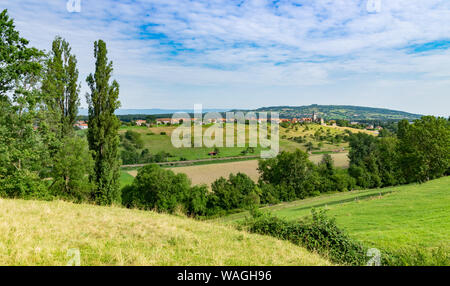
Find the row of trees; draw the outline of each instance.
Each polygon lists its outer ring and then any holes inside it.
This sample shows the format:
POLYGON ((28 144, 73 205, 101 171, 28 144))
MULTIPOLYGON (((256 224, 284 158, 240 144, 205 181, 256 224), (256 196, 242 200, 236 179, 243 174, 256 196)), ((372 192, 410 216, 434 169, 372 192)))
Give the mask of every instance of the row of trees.
POLYGON ((449 174, 450 168, 450 119, 438 118, 431 116, 425 116, 411 124, 405 120, 399 122, 397 136, 391 136, 378 138, 362 133, 352 135, 350 139, 350 164, 349 173, 357 180, 357 184, 364 188, 384 187, 393 185, 417 182, 423 182, 449 174))
POLYGON ((86 80, 90 90, 86 95, 89 106, 89 126, 87 140, 77 135, 73 127, 75 122, 80 101, 80 85, 76 57, 71 51, 69 43, 60 37, 56 37, 48 54, 30 46, 28 41, 20 36, 6 10, 0 12, 0 195, 8 197, 37 198, 49 199, 56 197, 77 201, 92 200, 99 204, 109 204, 120 201, 119 178, 118 135, 119 121, 113 113, 119 106, 119 84, 114 80, 111 84, 112 62, 108 61, 106 45, 101 39, 94 43, 95 73, 88 76, 86 80))

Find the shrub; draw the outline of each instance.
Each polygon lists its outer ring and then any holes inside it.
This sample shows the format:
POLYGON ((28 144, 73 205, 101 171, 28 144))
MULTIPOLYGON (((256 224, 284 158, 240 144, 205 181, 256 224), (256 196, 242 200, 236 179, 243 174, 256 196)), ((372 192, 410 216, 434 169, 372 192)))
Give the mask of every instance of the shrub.
POLYGON ((195 216, 203 216, 207 214, 207 202, 208 198, 207 196, 209 191, 207 185, 200 185, 198 186, 194 186, 190 189, 188 194, 184 202, 185 210, 188 215, 195 216))
POLYGON ((246 175, 242 173, 239 173, 235 175, 231 173, 228 180, 222 177, 213 182, 211 186, 212 190, 208 203, 208 206, 213 209, 219 209, 227 211, 229 210, 241 208, 248 208, 254 205, 259 205, 260 199, 259 200, 260 190, 252 180, 246 175))
POLYGON ((131 187, 123 189, 122 199, 125 206, 130 207, 135 207, 143 209, 154 209, 158 211, 171 213, 175 211, 176 207, 186 201, 190 188, 190 182, 185 174, 174 174, 172 171, 163 169, 157 165, 153 164, 152 165, 148 165, 140 169, 131 187))
POLYGON ((269 183, 275 185, 282 185, 284 190, 290 193, 293 189, 296 198, 302 199, 309 196, 313 196, 319 194, 320 190, 320 178, 317 172, 316 167, 313 163, 308 160, 308 155, 304 152, 297 149, 294 153, 281 152, 277 157, 265 160, 260 160, 258 166, 258 170, 261 175, 261 181, 264 183, 269 183))
POLYGON ((157 165, 153 164, 144 167, 139 170, 138 174, 131 185, 125 186, 122 190, 122 202, 125 207, 134 207, 149 210, 153 209, 162 212, 174 213, 180 211, 191 216, 201 216, 206 215, 207 211, 208 189, 205 185, 190 187, 191 183, 185 174, 174 174, 172 171, 163 169, 157 165))
POLYGON ((54 156, 54 165, 51 174, 53 181, 50 188, 54 195, 62 199, 73 201, 79 203, 90 200, 93 189, 93 183, 89 182, 89 176, 93 171, 93 160, 86 141, 77 137, 69 137, 64 140, 62 146, 54 156))
POLYGON ((36 173, 21 169, 23 170, 18 170, 13 173, 9 175, 4 177, 0 175, 0 197, 12 198, 29 199, 33 199, 50 200, 54 198, 50 193, 44 181, 43 182, 36 173))
POLYGON ((367 259, 364 246, 359 242, 349 237, 344 231, 337 227, 334 220, 327 217, 323 211, 317 212, 312 209, 312 217, 306 220, 300 221, 289 221, 266 214, 256 213, 253 218, 244 222, 244 226, 251 232, 270 236, 289 241, 293 243, 304 247, 311 251, 316 251, 322 255, 326 256, 333 262, 348 265, 361 265, 365 264, 367 259))

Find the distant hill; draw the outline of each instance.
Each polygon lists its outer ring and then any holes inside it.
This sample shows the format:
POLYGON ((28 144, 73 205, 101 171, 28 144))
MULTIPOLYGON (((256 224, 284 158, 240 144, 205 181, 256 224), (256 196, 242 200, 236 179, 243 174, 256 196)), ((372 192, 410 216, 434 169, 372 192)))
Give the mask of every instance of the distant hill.
POLYGON ((381 108, 341 105, 310 105, 308 106, 282 106, 264 107, 253 110, 259 112, 279 112, 281 118, 293 118, 310 117, 314 113, 319 117, 329 120, 333 119, 335 120, 339 119, 354 120, 399 120, 403 119, 412 120, 422 117, 422 115, 381 108))

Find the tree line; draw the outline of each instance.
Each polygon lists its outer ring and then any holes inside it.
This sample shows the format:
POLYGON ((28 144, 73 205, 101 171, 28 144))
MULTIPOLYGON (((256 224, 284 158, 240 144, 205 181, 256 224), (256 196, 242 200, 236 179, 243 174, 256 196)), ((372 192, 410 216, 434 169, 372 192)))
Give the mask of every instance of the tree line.
POLYGON ((80 86, 77 59, 67 41, 57 36, 52 43, 51 49, 48 53, 29 46, 29 41, 21 37, 7 11, 3 10, 0 15, 0 193, 2 197, 51 199, 55 197, 80 202, 89 200, 102 205, 120 203, 118 147, 119 143, 118 130, 120 122, 113 113, 119 106, 119 84, 111 78, 113 67, 107 56, 107 49, 104 41, 98 40, 94 44, 95 71, 85 79, 90 91, 85 95, 89 108, 87 140, 77 135, 73 128, 80 103, 80 86))

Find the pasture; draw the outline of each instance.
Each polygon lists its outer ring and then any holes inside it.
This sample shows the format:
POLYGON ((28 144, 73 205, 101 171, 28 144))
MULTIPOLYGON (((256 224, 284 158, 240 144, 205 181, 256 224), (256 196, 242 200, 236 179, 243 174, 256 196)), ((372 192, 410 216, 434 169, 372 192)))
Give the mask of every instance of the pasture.
MULTIPOLYGON (((422 250, 430 256, 433 250, 440 249, 449 260, 450 252, 450 177, 445 177, 422 184, 416 184, 378 189, 331 194, 263 208, 277 216, 293 220, 307 216, 312 208, 327 209, 329 216, 336 218, 337 224, 348 232, 354 237, 373 247, 394 252, 414 252, 422 250)), ((231 215, 217 220, 227 223, 231 223, 242 219, 247 215, 243 213, 231 215)))

